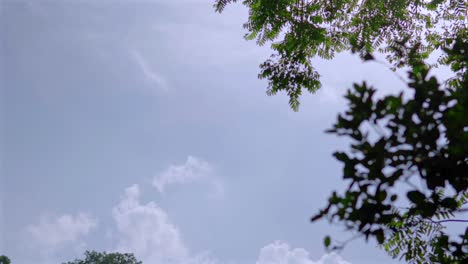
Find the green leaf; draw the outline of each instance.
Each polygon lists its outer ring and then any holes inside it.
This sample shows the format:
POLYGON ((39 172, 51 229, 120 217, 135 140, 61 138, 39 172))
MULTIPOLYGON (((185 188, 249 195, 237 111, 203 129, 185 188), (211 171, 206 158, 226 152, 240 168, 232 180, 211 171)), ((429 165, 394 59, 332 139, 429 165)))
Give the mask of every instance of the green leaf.
POLYGON ((325 247, 327 248, 329 247, 331 243, 331 239, 330 236, 327 236, 325 237, 323 242, 325 247))
POLYGON ((376 233, 374 233, 379 244, 383 244, 385 240, 385 238, 384 233, 382 229, 379 229, 374 232, 376 233))

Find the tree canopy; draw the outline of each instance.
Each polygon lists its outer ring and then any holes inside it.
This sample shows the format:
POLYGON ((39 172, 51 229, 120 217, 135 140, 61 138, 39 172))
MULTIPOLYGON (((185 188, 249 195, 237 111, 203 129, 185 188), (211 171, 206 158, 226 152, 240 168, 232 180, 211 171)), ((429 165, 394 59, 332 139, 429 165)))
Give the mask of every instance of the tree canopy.
MULTIPOLYGON (((343 165, 343 179, 349 183, 345 193, 340 195, 335 192, 331 196, 325 209, 311 219, 315 221, 324 218, 344 224, 346 228, 367 239, 374 238, 394 257, 401 256, 411 263, 466 263, 468 259, 468 228, 458 236, 451 236, 445 233, 443 223, 456 222, 468 223, 468 220, 454 218, 457 213, 466 212, 468 208, 464 207, 468 202, 468 41, 461 37, 456 39, 452 49, 446 49, 448 61, 455 73, 455 77, 444 84, 440 84, 436 78, 430 75, 430 68, 415 55, 417 49, 402 46, 401 50, 407 54, 410 66, 408 87, 413 93, 413 97, 405 100, 402 93, 378 99, 375 95, 376 90, 365 83, 356 85, 347 92, 348 109, 344 114, 340 114, 336 123, 328 132, 341 137, 349 137, 352 142, 349 151, 337 151, 334 155, 343 165)), ((331 240, 328 236, 324 241, 326 246, 331 246, 331 240)), ((339 244, 332 247, 336 249, 343 246, 339 244)))
POLYGON ((133 254, 121 253, 111 253, 91 251, 85 251, 85 259, 78 259, 64 263, 62 264, 142 264, 142 262, 136 259, 133 254))
MULTIPOLYGON (((243 4, 249 9, 249 17, 244 26, 248 32, 244 38, 251 40, 256 39, 259 46, 271 41, 274 54, 261 66, 260 78, 268 79, 268 95, 283 91, 289 96, 291 108, 297 110, 303 88, 314 93, 320 86, 320 76, 311 63, 314 57, 330 59, 338 52, 348 50, 359 54, 363 60, 375 60, 375 53, 384 53, 393 70, 405 66, 409 67, 407 86, 411 95, 408 99, 403 93, 376 98, 376 89, 366 83, 356 84, 347 92, 348 110, 338 116, 337 123, 326 132, 351 139, 349 151, 338 151, 333 155, 343 166, 343 178, 348 184, 344 193, 333 192, 325 208, 311 218, 312 222, 325 218, 334 223, 340 223, 356 235, 352 238, 374 239, 393 257, 400 257, 411 263, 436 263, 459 264, 468 262, 468 220, 456 218, 467 211, 468 187, 468 40, 466 1, 462 0, 287 0, 243 0, 243 4), (450 65, 454 77, 441 82, 431 74, 431 68, 439 64, 450 65), (424 60, 437 48, 445 52, 435 65, 428 65, 424 60), (447 223, 464 223, 464 231, 459 234, 447 233, 445 229, 447 223)), ((342 249, 347 242, 338 242, 327 236, 323 244, 330 249, 342 249)), ((228 4, 241 1, 233 0, 216 0, 215 7, 220 13, 228 4)))
POLYGON ((311 59, 315 57, 330 59, 338 52, 349 50, 357 52, 363 57, 369 56, 370 52, 379 51, 387 55, 388 60, 398 67, 402 66, 399 54, 390 49, 391 44, 406 38, 410 44, 422 43, 419 47, 421 56, 427 57, 434 49, 450 46, 455 36, 467 31, 466 17, 467 9, 466 0, 314 0, 215 0, 215 9, 221 13, 229 3, 242 2, 249 10, 249 19, 243 26, 247 31, 245 38, 249 40, 256 40, 259 46, 271 41, 273 53, 270 58, 260 65, 261 71, 258 78, 268 79, 267 94, 272 95, 282 91, 287 93, 291 107, 296 111, 299 106, 299 97, 304 89, 314 93, 321 85, 319 72, 314 68, 311 59))

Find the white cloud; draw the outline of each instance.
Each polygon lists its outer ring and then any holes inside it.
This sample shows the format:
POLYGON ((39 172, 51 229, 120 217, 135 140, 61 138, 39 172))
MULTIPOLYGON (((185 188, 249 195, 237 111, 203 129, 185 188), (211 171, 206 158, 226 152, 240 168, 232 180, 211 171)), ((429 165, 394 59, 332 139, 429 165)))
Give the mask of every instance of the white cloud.
MULTIPOLYGON (((113 210, 113 215, 117 225, 118 235, 117 234, 118 245, 115 250, 121 252, 131 252, 145 263, 160 264, 172 263, 173 264, 220 264, 221 262, 211 257, 210 254, 204 253, 192 255, 183 240, 179 229, 171 222, 169 217, 166 212, 155 203, 151 202, 144 204, 140 204, 140 191, 138 185, 133 185, 125 190, 125 194, 120 202, 113 210)), ((292 249, 287 243, 276 241, 266 246, 261 249, 256 264, 351 264, 334 253, 325 255, 317 261, 311 260, 309 254, 305 249, 299 248, 292 249)), ((188 164, 192 165, 197 164, 204 168, 207 168, 207 164, 190 157, 188 164)), ((175 170, 180 172, 185 170, 179 168, 175 170)))
MULTIPOLYGON (((133 253, 137 258, 145 263, 158 264, 219 264, 224 263, 215 259, 207 252, 192 254, 184 242, 177 226, 172 223, 167 213, 153 201, 143 204, 140 200, 140 189, 138 185, 132 185, 126 189, 122 198, 112 211, 116 226, 117 233, 111 234, 117 245, 111 251, 126 253, 133 253)), ((75 216, 71 215, 64 215, 57 217, 51 217, 43 216, 38 224, 28 226, 27 230, 32 239, 44 250, 41 254, 43 259, 49 259, 43 263, 57 262, 55 254, 66 245, 73 247, 78 255, 85 249, 85 242, 81 239, 97 226, 97 221, 86 214, 80 213, 75 216)), ((351 264, 335 253, 327 254, 315 262, 311 259, 308 251, 302 248, 291 248, 286 242, 276 241, 261 248, 256 264, 351 264)), ((196 162, 192 161, 187 163, 203 164, 203 162, 196 162)))
POLYGON ((322 258, 317 261, 311 260, 310 256, 308 251, 302 248, 291 248, 286 242, 276 241, 262 248, 260 251, 259 257, 256 264, 351 264, 344 260, 338 255, 334 253, 324 255, 322 258))
POLYGON ((195 255, 191 255, 181 236, 179 229, 173 224, 165 211, 154 202, 150 202, 146 204, 140 204, 140 190, 138 185, 133 185, 125 190, 125 193, 118 205, 113 208, 113 217, 116 222, 118 234, 117 235, 118 244, 114 251, 123 252, 130 252, 145 263, 158 264, 220 264, 211 257, 209 253, 202 253, 195 255))
POLYGON ((80 243, 80 239, 89 234, 89 232, 97 226, 97 221, 85 213, 80 213, 75 216, 66 214, 58 217, 42 216, 38 224, 29 225, 26 229, 27 232, 34 242, 42 248, 51 249, 57 249, 68 244, 80 243))
POLYGON ((113 210, 113 217, 117 224, 118 236, 118 245, 116 250, 122 252, 131 252, 146 263, 160 264, 158 263, 183 263, 183 260, 188 258, 188 250, 182 240, 179 230, 175 225, 171 223, 169 218, 165 211, 159 207, 156 203, 152 202, 145 204, 140 204, 139 198, 140 192, 138 185, 133 185, 125 190, 125 195, 118 205, 113 210))
POLYGON ((133 59, 139 67, 144 75, 148 81, 156 85, 158 88, 164 90, 162 91, 167 91, 168 87, 166 79, 153 69, 148 62, 139 51, 135 50, 132 50, 131 53, 133 59))
POLYGON ((164 193, 167 186, 175 184, 182 184, 191 183, 197 181, 202 181, 207 182, 214 188, 214 192, 210 195, 216 197, 220 197, 224 195, 224 186, 221 180, 216 178, 213 173, 214 169, 211 164, 201 159, 189 155, 185 163, 181 165, 171 165, 164 171, 156 176, 153 180, 153 185, 157 188, 160 193, 164 193))

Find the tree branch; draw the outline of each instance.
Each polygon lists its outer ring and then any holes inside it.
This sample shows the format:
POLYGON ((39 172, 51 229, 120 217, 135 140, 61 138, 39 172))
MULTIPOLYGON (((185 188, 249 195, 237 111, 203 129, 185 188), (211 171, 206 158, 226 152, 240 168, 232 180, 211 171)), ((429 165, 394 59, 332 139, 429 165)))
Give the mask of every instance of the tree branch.
POLYGON ((332 251, 338 252, 338 253, 342 251, 346 245, 347 244, 352 241, 360 237, 362 237, 365 235, 361 233, 358 233, 344 241, 338 241, 337 240, 338 244, 332 247, 331 250, 332 251))
POLYGON ((457 222, 468 223, 468 220, 462 219, 447 219, 443 220, 437 220, 439 221, 430 220, 434 223, 438 223, 437 224, 448 222, 457 222))

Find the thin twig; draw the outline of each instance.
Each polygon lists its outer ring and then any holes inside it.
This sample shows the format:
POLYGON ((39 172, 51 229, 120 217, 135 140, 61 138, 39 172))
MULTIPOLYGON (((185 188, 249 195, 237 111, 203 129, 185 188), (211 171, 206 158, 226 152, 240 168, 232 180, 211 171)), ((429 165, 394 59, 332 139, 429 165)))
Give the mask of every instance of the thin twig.
POLYGON ((389 69, 394 73, 394 75, 404 83, 407 84, 407 80, 406 80, 400 75, 395 71, 393 71, 391 65, 388 64, 384 62, 377 59, 374 59, 373 61, 382 65, 383 65, 389 69))
POLYGON ((443 220, 437 220, 439 221, 430 220, 434 223, 438 223, 438 224, 446 222, 457 222, 468 223, 468 220, 462 219, 447 219, 443 220))
POLYGON ((364 236, 364 234, 360 233, 358 233, 353 236, 342 242, 340 241, 336 241, 340 244, 335 246, 332 249, 332 251, 341 252, 348 243, 360 237, 364 236))

